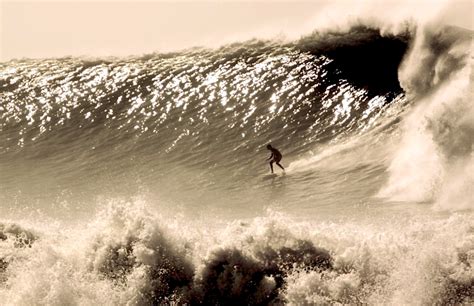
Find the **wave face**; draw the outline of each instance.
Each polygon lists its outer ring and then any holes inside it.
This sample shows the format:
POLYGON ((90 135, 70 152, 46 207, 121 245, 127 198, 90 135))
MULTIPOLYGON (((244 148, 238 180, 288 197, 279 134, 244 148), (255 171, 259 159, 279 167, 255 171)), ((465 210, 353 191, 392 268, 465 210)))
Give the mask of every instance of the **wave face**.
MULTIPOLYGON (((217 50, 192 50, 181 53, 149 56, 127 60, 103 60, 89 61, 71 58, 36 61, 19 61, 2 64, 2 154, 20 152, 27 154, 51 154, 48 141, 67 138, 59 149, 69 150, 78 142, 83 145, 83 133, 92 133, 97 143, 96 149, 101 149, 101 145, 113 148, 124 141, 130 146, 121 149, 147 154, 145 146, 153 148, 154 154, 164 154, 171 151, 194 150, 194 156, 203 162, 208 159, 207 155, 201 156, 202 147, 218 144, 231 144, 237 136, 244 148, 261 146, 270 140, 283 141, 278 130, 285 129, 285 137, 297 138, 296 147, 328 141, 340 134, 353 132, 359 127, 363 127, 375 117, 380 109, 401 92, 397 77, 397 68, 407 48, 406 37, 381 37, 377 30, 358 28, 349 34, 336 34, 319 37, 311 36, 296 43, 284 45, 272 42, 255 41, 227 46, 217 50), (385 56, 377 60, 373 56, 382 52, 385 56), (103 145, 100 137, 112 139, 103 145), (209 139, 216 139, 215 143, 203 143, 209 139)), ((228 157, 235 146, 223 150, 228 157)))
POLYGON ((152 55, 140 58, 90 61, 72 58, 35 61, 26 60, 2 64, 1 166, 7 181, 5 193, 16 193, 18 185, 28 185, 22 189, 48 190, 62 198, 65 194, 76 194, 75 188, 94 196, 98 185, 114 194, 135 184, 136 188, 159 188, 178 193, 188 190, 200 190, 202 186, 224 190, 244 190, 262 182, 260 175, 268 171, 261 161, 266 155, 266 144, 272 143, 283 152, 288 162, 320 145, 364 131, 379 123, 378 119, 390 105, 403 103, 404 95, 396 77, 396 69, 407 48, 407 36, 382 37, 377 30, 360 27, 349 33, 313 35, 292 44, 257 41, 235 44, 216 50, 192 50, 180 53, 152 55), (374 55, 380 53, 387 55, 381 60, 374 60, 374 55), (189 182, 188 176, 194 176, 193 182, 189 182), (33 167, 36 174, 30 174, 33 167))
POLYGON ((409 27, 402 34, 380 34, 380 29, 358 26, 348 31, 317 32, 290 43, 254 40, 213 49, 197 49, 122 59, 88 59, 72 58, 12 61, 0 64, 0 203, 3 216, 0 222, 0 299, 9 304, 256 304, 465 304, 474 303, 472 184, 473 113, 470 78, 472 33, 455 28, 409 27), (281 151, 286 172, 269 177, 266 146, 269 142, 281 151))

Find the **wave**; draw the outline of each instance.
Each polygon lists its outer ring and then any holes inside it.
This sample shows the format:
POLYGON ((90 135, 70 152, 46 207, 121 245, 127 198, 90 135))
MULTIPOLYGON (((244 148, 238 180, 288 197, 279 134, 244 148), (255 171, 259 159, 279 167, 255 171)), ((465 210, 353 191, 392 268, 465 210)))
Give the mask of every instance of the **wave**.
MULTIPOLYGON (((190 167, 205 166, 209 169, 234 169, 245 176, 248 168, 260 168, 260 161, 253 156, 269 142, 276 144, 291 161, 290 169, 305 169, 321 160, 324 154, 339 154, 330 150, 330 143, 344 143, 375 128, 402 123, 404 134, 393 155, 380 147, 378 165, 391 158, 388 181, 378 195, 397 201, 434 201, 439 209, 471 209, 471 199, 457 196, 472 185, 472 176, 467 169, 472 168, 472 110, 467 93, 473 90, 470 84, 469 48, 473 33, 452 27, 416 27, 408 25, 396 35, 383 33, 379 29, 358 24, 344 31, 315 32, 293 43, 254 40, 225 46, 216 50, 199 49, 127 59, 89 60, 73 58, 3 62, 0 84, 2 98, 0 119, 2 168, 10 185, 18 184, 14 177, 31 177, 29 171, 19 175, 16 163, 28 164, 38 160, 57 167, 62 182, 82 177, 118 176, 117 169, 129 169, 131 173, 136 163, 146 165, 147 176, 156 178, 156 170, 172 172, 177 163, 190 167), (320 153, 314 159, 304 155, 315 151, 320 153)), ((388 137, 365 137, 363 147, 370 148, 370 141, 387 142, 388 137)), ((51 167, 37 170, 42 178, 51 171, 51 167)))
MULTIPOLYGON (((43 199, 45 207, 51 201, 72 202, 87 206, 105 193, 127 197, 148 189, 160 190, 171 198, 188 193, 186 201, 197 201, 191 194, 202 194, 202 188, 225 193, 233 191, 237 200, 239 190, 252 190, 252 186, 266 185, 259 177, 268 170, 257 155, 266 155, 265 145, 272 143, 283 152, 285 166, 312 150, 383 125, 397 124, 393 110, 406 107, 405 96, 394 76, 408 43, 408 36, 382 35, 378 29, 357 26, 353 32, 314 34, 292 43, 256 40, 228 45, 218 49, 193 49, 181 52, 124 59, 101 59, 89 60, 74 58, 14 61, 1 64, 0 171, 5 174, 0 179, 0 197, 16 210, 15 202, 23 201, 27 204, 36 193, 48 194, 43 199), (374 54, 385 52, 384 60, 374 61, 374 54), (351 60, 354 53, 358 56, 357 63, 351 60)), ((206 199, 198 200, 206 203, 213 200, 206 199)))

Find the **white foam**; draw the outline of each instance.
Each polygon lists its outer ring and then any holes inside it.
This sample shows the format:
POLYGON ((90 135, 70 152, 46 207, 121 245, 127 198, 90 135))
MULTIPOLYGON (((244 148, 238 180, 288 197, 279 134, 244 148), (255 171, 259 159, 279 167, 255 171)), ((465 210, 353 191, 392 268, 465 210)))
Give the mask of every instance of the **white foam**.
POLYGON ((413 201, 435 201, 435 208, 453 210, 474 208, 472 171, 473 167, 474 121, 474 107, 472 103, 472 91, 471 72, 472 60, 470 48, 472 41, 465 36, 456 38, 457 33, 450 33, 448 29, 429 26, 420 31, 413 48, 402 67, 400 73, 401 82, 416 105, 412 111, 404 120, 402 140, 395 153, 389 169, 390 175, 386 185, 378 195, 389 197, 394 200, 413 201), (445 46, 433 49, 432 44, 439 44, 445 46))
MULTIPOLYGON (((463 286, 474 278, 474 242, 472 214, 456 214, 449 217, 406 214, 404 218, 389 216, 367 222, 360 220, 347 220, 339 222, 302 222, 281 214, 271 212, 266 216, 240 222, 236 221, 211 231, 205 227, 190 227, 186 224, 178 222, 179 231, 169 232, 175 225, 175 221, 169 222, 145 208, 139 203, 113 203, 103 210, 87 225, 65 231, 59 237, 56 232, 43 231, 30 248, 16 248, 12 245, 8 246, 11 250, 6 282, 0 286, 0 299, 6 305, 35 305, 94 304, 113 305, 148 303, 154 298, 148 292, 172 283, 166 283, 167 278, 150 272, 157 263, 164 262, 179 262, 191 254, 196 281, 206 277, 214 281, 212 265, 223 254, 242 254, 234 258, 236 264, 257 268, 261 254, 272 254, 282 248, 293 248, 304 243, 328 250, 333 260, 333 268, 328 270, 300 269, 296 266, 288 270, 284 280, 288 286, 280 294, 280 298, 291 304, 325 302, 329 303, 404 304, 415 301, 431 304, 450 300, 459 302, 467 298, 462 291, 463 286), (110 278, 101 268, 109 261, 107 268, 127 269, 126 256, 120 260, 113 251, 125 247, 130 248, 128 258, 137 262, 123 278, 110 278), (174 254, 170 257, 157 255, 174 254)), ((275 289, 275 278, 267 277, 255 289, 256 298, 275 289)), ((223 287, 240 284, 239 273, 235 272, 235 278, 222 275, 223 287)), ((164 269, 162 275, 181 271, 164 269)), ((8 244, 8 240, 1 242, 3 248, 8 244)), ((201 290, 215 290, 211 288, 195 288, 201 290)))

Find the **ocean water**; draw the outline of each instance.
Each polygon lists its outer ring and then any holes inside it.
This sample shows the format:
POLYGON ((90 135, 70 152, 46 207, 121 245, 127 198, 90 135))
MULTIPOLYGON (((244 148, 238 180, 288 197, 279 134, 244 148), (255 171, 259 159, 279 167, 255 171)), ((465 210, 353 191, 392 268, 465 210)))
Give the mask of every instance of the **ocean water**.
POLYGON ((474 214, 473 176, 474 110, 472 99, 472 32, 454 27, 412 26, 391 35, 377 28, 358 25, 347 31, 316 32, 293 42, 253 40, 211 49, 198 48, 172 53, 127 58, 16 60, 0 63, 0 302, 7 305, 140 305, 159 304, 254 305, 285 304, 297 305, 330 304, 451 305, 474 303, 474 214), (269 176, 268 143, 282 151, 285 173, 275 166, 276 175, 269 176))

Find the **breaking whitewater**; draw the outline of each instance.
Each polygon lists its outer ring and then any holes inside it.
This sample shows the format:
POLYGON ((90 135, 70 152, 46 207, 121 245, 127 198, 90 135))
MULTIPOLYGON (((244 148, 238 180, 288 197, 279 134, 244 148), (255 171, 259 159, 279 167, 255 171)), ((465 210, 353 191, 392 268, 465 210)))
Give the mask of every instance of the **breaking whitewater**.
POLYGON ((461 28, 406 25, 403 31, 389 34, 375 27, 357 25, 351 29, 318 32, 293 42, 252 40, 213 49, 192 49, 187 51, 121 59, 79 59, 16 60, 0 64, 0 302, 5 305, 228 304, 240 305, 293 304, 390 304, 395 305, 470 304, 474 302, 473 140, 474 120, 472 97, 472 33, 461 28), (287 172, 268 178, 266 144, 270 143, 282 151, 287 172))

